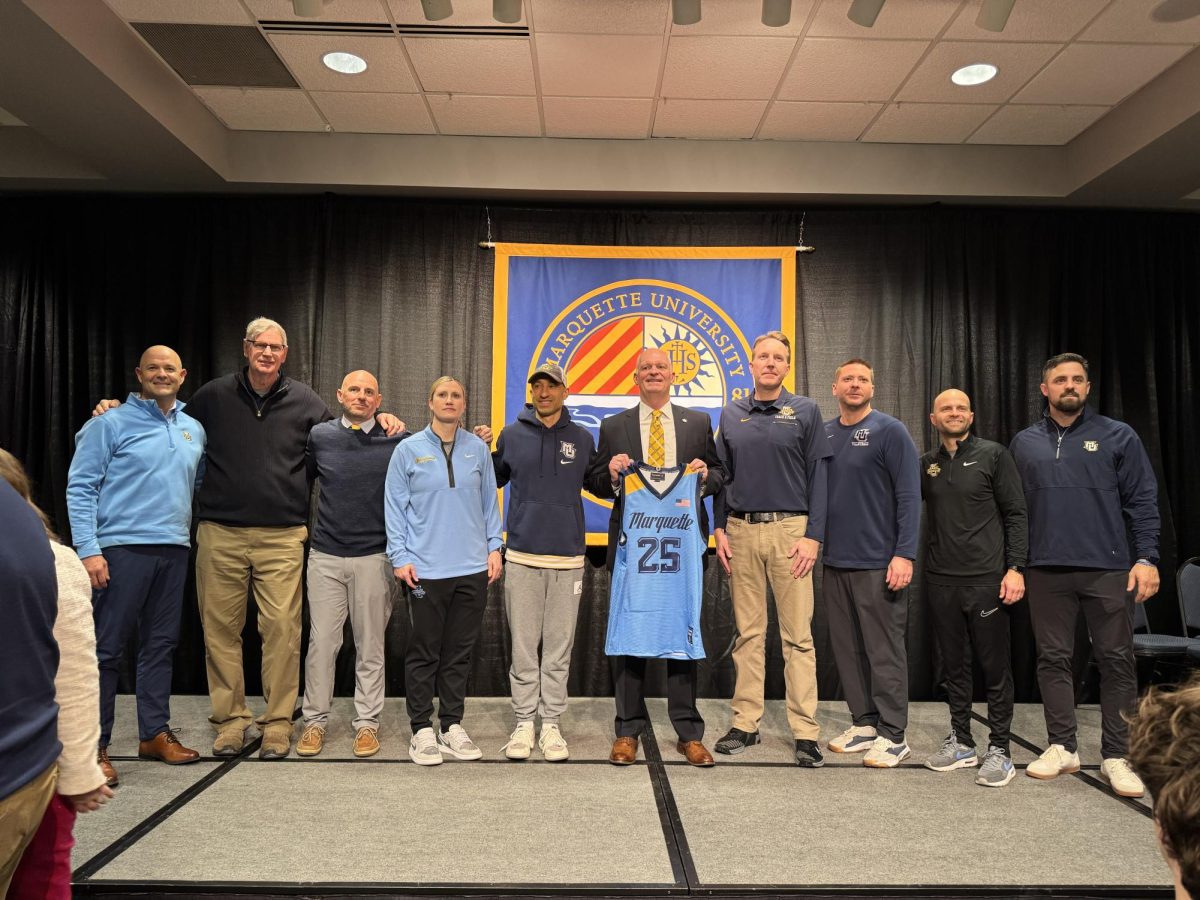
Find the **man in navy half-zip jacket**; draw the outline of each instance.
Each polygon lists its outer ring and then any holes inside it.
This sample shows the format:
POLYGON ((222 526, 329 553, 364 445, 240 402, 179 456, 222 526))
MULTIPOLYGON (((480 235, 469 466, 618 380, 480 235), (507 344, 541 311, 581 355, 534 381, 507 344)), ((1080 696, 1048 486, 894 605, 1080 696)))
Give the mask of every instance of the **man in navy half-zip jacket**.
POLYGON ((942 661, 943 679, 951 713, 951 731, 939 750, 924 763, 938 773, 980 764, 971 731, 973 681, 971 649, 980 663, 987 694, 990 739, 975 783, 997 788, 1008 784, 1016 773, 1010 757, 1010 731, 1013 703, 1008 606, 1019 601, 1025 592, 1023 572, 1027 556, 1027 520, 1025 499, 1015 463, 1005 446, 972 435, 973 414, 969 397, 962 390, 948 389, 936 396, 929 419, 940 437, 940 446, 923 456, 920 465, 928 528, 925 567, 930 617, 942 661))
POLYGON ((1141 440, 1129 426, 1086 409, 1090 386, 1087 360, 1075 353, 1064 353, 1050 358, 1044 366, 1041 390, 1049 405, 1043 420, 1018 433, 1010 445, 1023 481, 1029 515, 1029 567, 1026 576, 1032 622, 1038 649, 1038 678, 1043 700, 1050 747, 1025 770, 1032 778, 1047 779, 1079 770, 1072 670, 1076 619, 1083 611, 1101 677, 1102 755, 1101 775, 1119 796, 1141 797, 1145 788, 1127 764, 1128 726, 1122 714, 1133 711, 1137 687, 1132 642, 1133 605, 1152 597, 1159 589, 1157 482, 1141 440))
MULTIPOLYGON (((286 377, 281 371, 288 354, 286 331, 278 322, 260 317, 248 323, 242 345, 247 364, 240 371, 208 381, 195 392, 187 411, 204 426, 207 436, 205 476, 197 495, 196 583, 205 643, 215 756, 232 756, 240 753, 253 718, 246 701, 241 647, 248 590, 253 589, 262 641, 262 686, 266 709, 256 722, 262 731, 261 759, 282 759, 290 753, 293 713, 298 695, 303 566, 310 500, 310 486, 305 453, 311 428, 333 417, 323 400, 309 386, 286 377)), ((403 430, 403 423, 388 414, 378 414, 378 423, 389 435, 403 430)), ((112 401, 101 401, 97 413, 112 405, 112 401)))
POLYGON ((558 724, 567 704, 567 682, 582 588, 585 546, 584 515, 581 492, 596 451, 593 438, 585 428, 574 422, 564 404, 569 392, 562 368, 549 362, 536 368, 529 379, 532 402, 502 431, 492 456, 498 487, 509 486, 504 597, 512 644, 512 661, 509 674, 516 728, 504 750, 509 759, 528 759, 534 743, 534 715, 541 715, 541 729, 536 743, 547 761, 562 761, 570 755, 558 724), (538 645, 543 648, 539 665, 538 645))

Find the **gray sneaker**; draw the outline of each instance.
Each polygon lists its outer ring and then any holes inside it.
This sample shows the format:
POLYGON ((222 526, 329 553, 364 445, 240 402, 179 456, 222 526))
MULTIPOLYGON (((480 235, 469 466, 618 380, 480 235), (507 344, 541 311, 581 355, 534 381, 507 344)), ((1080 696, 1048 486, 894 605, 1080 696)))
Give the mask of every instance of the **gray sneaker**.
POLYGON ((437 733, 437 748, 442 755, 449 754, 460 760, 476 760, 482 757, 482 751, 473 743, 465 730, 458 724, 453 724, 446 731, 437 733))
POLYGON ((1008 784, 1015 775, 1015 769, 1011 760, 1007 753, 999 747, 991 745, 984 757, 980 769, 975 780, 977 784, 990 787, 1002 787, 1008 784))
POLYGON ((926 759, 924 764, 928 769, 938 772, 944 772, 966 767, 972 767, 978 764, 978 759, 975 748, 966 745, 958 741, 956 733, 951 730, 938 751, 926 759))
POLYGON ((411 760, 418 765, 427 766, 440 765, 443 761, 442 755, 438 748, 432 727, 426 727, 417 731, 410 740, 409 755, 411 760))

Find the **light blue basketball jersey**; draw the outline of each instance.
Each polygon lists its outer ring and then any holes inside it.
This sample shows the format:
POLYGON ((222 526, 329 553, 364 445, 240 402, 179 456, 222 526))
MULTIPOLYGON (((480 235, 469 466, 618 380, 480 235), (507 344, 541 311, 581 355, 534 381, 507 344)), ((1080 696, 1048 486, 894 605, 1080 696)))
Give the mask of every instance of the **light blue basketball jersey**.
POLYGON ((701 641, 700 616, 703 593, 703 555, 707 547, 699 523, 702 484, 698 473, 681 467, 657 468, 638 463, 624 473, 619 501, 622 507, 621 525, 611 585, 606 654, 699 660, 706 655, 701 641))

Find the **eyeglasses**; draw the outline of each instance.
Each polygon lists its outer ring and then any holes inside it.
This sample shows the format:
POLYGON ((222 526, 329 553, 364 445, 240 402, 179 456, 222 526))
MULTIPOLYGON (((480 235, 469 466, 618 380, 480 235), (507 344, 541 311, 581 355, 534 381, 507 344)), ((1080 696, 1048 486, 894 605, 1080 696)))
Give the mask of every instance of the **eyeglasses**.
POLYGON ((269 351, 276 354, 280 353, 285 349, 285 345, 255 341, 248 339, 244 339, 244 342, 250 344, 255 351, 262 352, 269 351))

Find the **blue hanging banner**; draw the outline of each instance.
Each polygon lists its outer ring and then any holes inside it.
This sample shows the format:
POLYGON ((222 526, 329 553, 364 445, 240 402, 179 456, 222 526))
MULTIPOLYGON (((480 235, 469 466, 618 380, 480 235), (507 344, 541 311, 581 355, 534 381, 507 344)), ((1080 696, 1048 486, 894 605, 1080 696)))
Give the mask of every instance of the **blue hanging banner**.
MULTIPOLYGON (((598 442, 600 421, 634 405, 639 398, 633 375, 637 353, 644 348, 662 348, 674 367, 673 404, 707 411, 715 424, 725 403, 748 395, 754 387, 748 364, 753 338, 772 329, 794 336, 796 247, 736 247, 710 248, 582 246, 496 243, 492 391, 493 428, 496 432, 528 402, 528 377, 537 366, 551 361, 563 367, 570 393, 566 403, 573 419, 589 429, 598 442)), ((611 502, 584 492, 588 544, 605 545, 611 502)), ((786 387, 795 386, 791 372, 786 387)))

